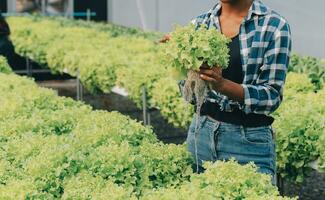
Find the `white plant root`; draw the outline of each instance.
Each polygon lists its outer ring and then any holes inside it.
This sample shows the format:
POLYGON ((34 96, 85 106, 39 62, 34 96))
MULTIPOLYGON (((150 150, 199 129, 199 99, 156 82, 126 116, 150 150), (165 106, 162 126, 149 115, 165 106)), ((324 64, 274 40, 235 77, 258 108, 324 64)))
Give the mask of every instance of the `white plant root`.
POLYGON ((199 132, 200 126, 199 128, 200 122, 200 114, 201 108, 203 104, 208 91, 208 86, 206 82, 201 79, 199 73, 192 70, 190 70, 187 75, 187 78, 184 87, 183 95, 185 99, 187 102, 191 102, 193 98, 194 97, 195 97, 196 103, 196 114, 195 135, 195 150, 196 168, 197 174, 199 171, 197 144, 197 136, 199 132))
POLYGON ((183 95, 186 101, 191 102, 193 98, 194 97, 195 97, 197 109, 196 110, 196 114, 200 115, 200 110, 204 102, 205 97, 208 91, 208 88, 206 82, 200 78, 200 76, 198 72, 191 70, 190 70, 187 75, 187 78, 184 87, 183 95))

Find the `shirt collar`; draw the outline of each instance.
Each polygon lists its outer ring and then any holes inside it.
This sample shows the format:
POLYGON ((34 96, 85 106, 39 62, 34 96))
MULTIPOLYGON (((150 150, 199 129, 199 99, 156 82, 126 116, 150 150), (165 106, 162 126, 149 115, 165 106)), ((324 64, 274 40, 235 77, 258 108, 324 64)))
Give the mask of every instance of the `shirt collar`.
MULTIPOLYGON (((262 16, 268 14, 270 11, 270 9, 263 3, 259 0, 253 0, 253 2, 249 10, 248 14, 245 19, 247 21, 251 19, 254 15, 262 16)), ((219 1, 214 7, 214 8, 210 10, 210 13, 214 16, 219 16, 220 14, 221 8, 221 4, 219 1)))

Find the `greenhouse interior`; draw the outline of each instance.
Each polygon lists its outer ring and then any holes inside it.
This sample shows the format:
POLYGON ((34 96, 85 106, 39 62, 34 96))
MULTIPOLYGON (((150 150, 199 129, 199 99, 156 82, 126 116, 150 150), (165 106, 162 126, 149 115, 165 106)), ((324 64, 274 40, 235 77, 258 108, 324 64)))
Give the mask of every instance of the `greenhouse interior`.
POLYGON ((325 200, 325 28, 324 1, 316 0, 307 2, 271 0, 23 0, 0 0, 0 200, 50 200, 54 199, 79 200, 269 200, 281 199, 325 200))

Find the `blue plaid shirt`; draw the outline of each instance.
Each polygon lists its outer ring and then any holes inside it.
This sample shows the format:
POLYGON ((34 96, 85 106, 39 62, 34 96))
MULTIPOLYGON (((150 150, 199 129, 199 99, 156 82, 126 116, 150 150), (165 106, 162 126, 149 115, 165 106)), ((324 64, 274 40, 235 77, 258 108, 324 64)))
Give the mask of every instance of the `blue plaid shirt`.
MULTIPOLYGON (((283 98, 283 91, 291 49, 291 35, 289 25, 285 19, 258 0, 254 0, 248 14, 240 26, 240 34, 239 32, 241 58, 244 77, 242 85, 244 89, 245 99, 243 104, 232 100, 226 96, 214 91, 210 91, 206 100, 212 102, 219 104, 221 111, 231 112, 234 108, 238 108, 242 110, 246 113, 252 113, 269 115, 278 108, 283 98)), ((221 9, 221 4, 219 3, 209 11, 193 20, 193 23, 198 26, 201 24, 207 24, 208 28, 215 28, 220 30, 219 16, 221 9)))

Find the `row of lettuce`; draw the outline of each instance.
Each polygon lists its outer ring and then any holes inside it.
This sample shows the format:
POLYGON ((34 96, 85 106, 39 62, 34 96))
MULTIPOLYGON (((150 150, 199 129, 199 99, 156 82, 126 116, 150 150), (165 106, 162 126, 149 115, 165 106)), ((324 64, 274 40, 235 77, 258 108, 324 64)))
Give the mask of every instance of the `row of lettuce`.
POLYGON ((285 99, 279 109, 273 114, 275 118, 274 127, 276 131, 276 137, 277 167, 280 174, 284 177, 299 182, 303 181, 304 176, 307 175, 310 170, 310 163, 314 161, 318 162, 319 171, 325 171, 325 89, 315 92, 315 85, 313 85, 307 75, 303 74, 289 73, 287 77, 286 87, 284 93, 285 99))
MULTIPOLYGON (((18 52, 48 66, 54 72, 66 72, 75 76, 79 70, 82 83, 92 92, 110 92, 112 87, 116 85, 123 87, 127 90, 131 98, 138 106, 142 106, 142 86, 147 88, 150 106, 159 108, 163 116, 171 123, 178 127, 187 127, 193 114, 193 108, 184 102, 179 93, 177 83, 170 74, 172 74, 161 61, 161 47, 154 42, 155 37, 138 32, 122 31, 121 26, 116 31, 108 25, 59 19, 54 19, 35 17, 15 18, 8 19, 13 30, 12 39, 18 52)), ((317 160, 319 169, 325 171, 325 141, 324 106, 325 93, 323 87, 325 80, 325 62, 318 59, 294 55, 291 60, 285 94, 285 99, 282 106, 274 115, 276 121, 274 125, 277 131, 277 138, 278 170, 283 177, 300 182, 310 169, 310 162, 317 160)))
POLYGON ((170 77, 168 71, 160 61, 160 57, 161 50, 153 41, 137 33, 133 34, 117 34, 95 26, 86 26, 87 22, 77 22, 74 26, 72 21, 60 19, 56 20, 47 18, 31 17, 23 18, 8 18, 12 31, 11 38, 15 45, 16 49, 19 53, 47 66, 54 72, 59 73, 66 72, 75 77, 79 71, 82 83, 88 90, 95 93, 100 92, 109 93, 115 85, 121 86, 127 90, 131 99, 140 107, 142 104, 142 86, 147 88, 150 106, 160 108, 163 116, 171 123, 178 127, 186 127, 189 123, 193 112, 191 107, 187 106, 182 100, 178 92, 177 82, 170 77), (80 23, 85 25, 79 27, 80 23))
POLYGON ((84 104, 65 97, 58 97, 55 91, 39 87, 30 79, 12 74, 4 59, 0 57, 0 81, 6 84, 0 84, 0 158, 0 199, 109 199, 115 200, 138 199, 150 200, 159 199, 239 199, 290 199, 280 197, 276 187, 272 186, 271 179, 268 175, 257 173, 256 168, 253 164, 242 166, 234 161, 206 164, 207 171, 201 175, 193 174, 192 169, 193 160, 183 145, 164 144, 158 141, 152 129, 116 112, 96 111, 84 104))

